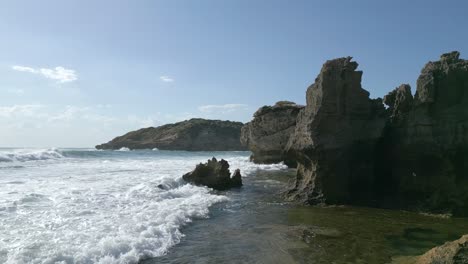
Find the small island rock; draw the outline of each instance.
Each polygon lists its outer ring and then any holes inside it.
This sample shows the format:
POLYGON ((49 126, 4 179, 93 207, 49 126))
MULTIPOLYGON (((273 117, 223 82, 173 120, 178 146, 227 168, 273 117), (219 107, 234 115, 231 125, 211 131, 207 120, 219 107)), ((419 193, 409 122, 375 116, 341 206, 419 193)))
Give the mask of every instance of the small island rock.
POLYGON ((213 157, 212 159, 207 161, 207 163, 199 163, 193 171, 183 175, 183 179, 188 182, 192 183, 196 185, 201 185, 218 190, 224 190, 236 187, 241 187, 242 183, 241 174, 239 169, 236 169, 232 177, 229 168, 229 163, 223 159, 219 161, 213 157))

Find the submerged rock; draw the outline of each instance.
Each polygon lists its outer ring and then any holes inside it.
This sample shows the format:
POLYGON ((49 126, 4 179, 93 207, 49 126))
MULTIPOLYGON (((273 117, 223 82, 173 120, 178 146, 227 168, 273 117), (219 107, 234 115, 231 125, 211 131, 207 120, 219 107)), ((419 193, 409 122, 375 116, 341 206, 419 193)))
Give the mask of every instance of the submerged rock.
POLYGON ((98 149, 119 149, 123 147, 131 149, 176 150, 199 151, 237 151, 246 149, 240 142, 240 134, 243 124, 239 122, 199 119, 191 119, 186 121, 165 125, 158 127, 150 127, 130 132, 122 136, 117 137, 107 143, 95 146, 98 149))
POLYGON ((252 151, 251 160, 256 163, 278 163, 283 161, 290 166, 295 167, 295 161, 288 160, 285 154, 285 149, 290 137, 293 133, 295 128, 297 115, 303 107, 292 102, 285 101, 281 101, 272 106, 264 106, 255 112, 253 120, 242 127, 241 134, 241 143, 246 146, 252 151))
POLYGON ((183 179, 188 182, 192 183, 196 185, 201 185, 218 190, 224 190, 235 187, 242 187, 242 180, 240 170, 236 169, 232 177, 229 168, 229 163, 223 159, 219 161, 213 157, 212 159, 207 161, 207 163, 199 163, 193 171, 183 175, 183 179))

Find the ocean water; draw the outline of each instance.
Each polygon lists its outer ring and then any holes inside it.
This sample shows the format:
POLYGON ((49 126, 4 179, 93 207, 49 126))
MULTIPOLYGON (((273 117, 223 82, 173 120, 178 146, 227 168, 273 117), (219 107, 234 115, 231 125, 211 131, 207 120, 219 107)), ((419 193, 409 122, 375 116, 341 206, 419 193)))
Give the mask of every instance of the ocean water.
POLYGON ((230 192, 215 192, 207 188, 187 184, 180 178, 183 174, 193 169, 195 165, 214 156, 226 159, 231 165, 231 172, 238 167, 246 179, 260 171, 279 171, 287 169, 283 164, 269 165, 255 165, 249 161, 249 152, 194 152, 149 150, 143 151, 129 151, 125 149, 118 151, 99 151, 92 149, 0 149, 0 263, 134 263, 163 256, 184 238, 184 227, 201 223, 211 217, 210 208, 217 204, 221 208, 226 207, 233 198, 230 192))
POLYGON ((0 149, 0 263, 40 263, 79 264, 83 263, 196 264, 238 263, 291 264, 313 263, 326 264, 412 263, 407 260, 447 241, 455 240, 463 234, 468 234, 468 219, 439 217, 412 212, 344 206, 314 207, 285 203, 279 194, 296 173, 282 164, 256 165, 249 161, 250 152, 190 152, 150 150, 142 151, 97 151, 93 149, 0 149), (244 187, 221 192, 187 184, 181 179, 182 175, 213 156, 228 160, 232 170, 239 168, 243 176, 244 187))

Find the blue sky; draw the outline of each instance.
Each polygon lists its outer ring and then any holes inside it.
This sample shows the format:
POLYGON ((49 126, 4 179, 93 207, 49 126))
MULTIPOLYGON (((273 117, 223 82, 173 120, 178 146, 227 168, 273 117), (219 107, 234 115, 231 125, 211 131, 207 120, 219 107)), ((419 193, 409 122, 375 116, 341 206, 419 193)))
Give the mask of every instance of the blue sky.
POLYGON ((468 1, 351 1, 217 0, 125 1, 57 0, 31 1, 16 0, 0 2, 0 127, 0 147, 91 147, 133 129, 179 121, 193 117, 249 121, 257 108, 281 100, 289 100, 304 104, 306 87, 313 82, 325 60, 345 56, 353 56, 364 72, 362 85, 375 97, 381 97, 401 83, 410 83, 414 90, 416 80, 422 67, 430 60, 437 60, 441 53, 458 50, 463 58, 468 58, 468 15, 468 1))

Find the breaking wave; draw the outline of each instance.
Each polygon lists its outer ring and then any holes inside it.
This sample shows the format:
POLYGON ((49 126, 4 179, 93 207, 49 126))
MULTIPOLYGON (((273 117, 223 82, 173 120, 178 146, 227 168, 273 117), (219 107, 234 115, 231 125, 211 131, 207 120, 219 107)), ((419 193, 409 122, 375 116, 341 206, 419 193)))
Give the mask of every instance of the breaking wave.
POLYGON ((0 151, 0 162, 21 162, 41 160, 59 159, 64 157, 61 152, 56 149, 46 149, 44 150, 24 150, 4 151, 0 151))

